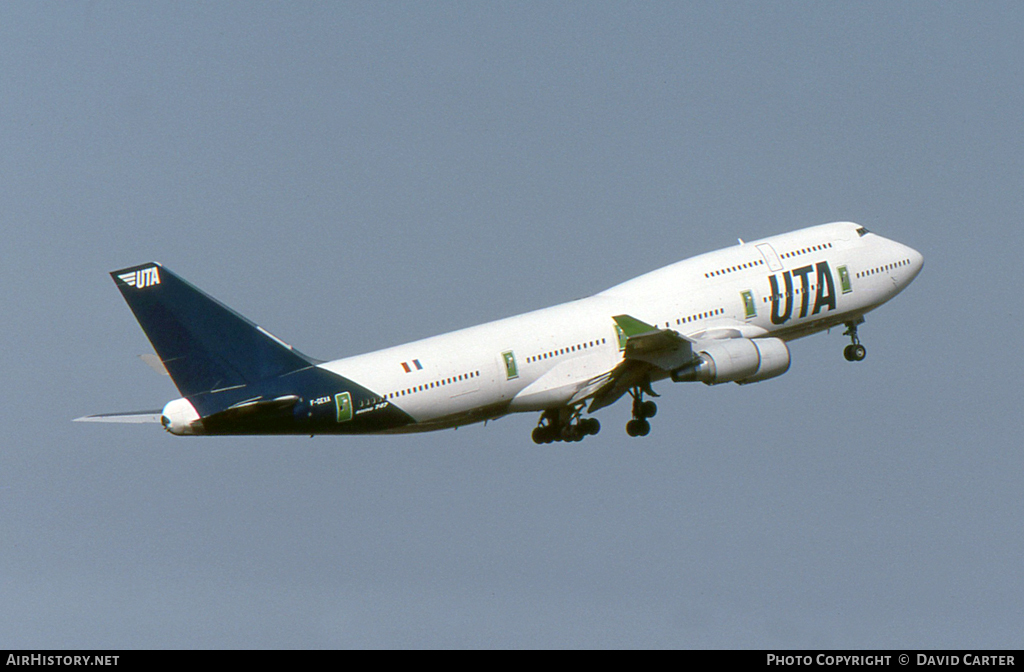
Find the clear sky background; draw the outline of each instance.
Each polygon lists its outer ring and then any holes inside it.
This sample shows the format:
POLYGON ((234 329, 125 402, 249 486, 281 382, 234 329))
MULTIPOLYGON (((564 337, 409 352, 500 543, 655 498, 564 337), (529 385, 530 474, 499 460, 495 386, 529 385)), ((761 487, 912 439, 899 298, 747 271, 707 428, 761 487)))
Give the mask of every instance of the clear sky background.
POLYGON ((7 2, 0 4, 0 559, 0 647, 1019 647, 1024 639, 1024 454, 1021 407, 1024 172, 1024 5, 1018 2, 689 3, 61 3, 7 2), (750 239, 835 220, 851 220, 922 251, 926 266, 914 284, 860 328, 868 359, 848 364, 839 330, 797 341, 786 376, 748 387, 660 383, 660 412, 645 440, 626 437, 627 403, 602 410, 603 432, 578 444, 533 445, 534 413, 441 433, 395 437, 177 438, 155 427, 71 423, 84 414, 159 408, 178 392, 136 357, 152 350, 107 272, 155 259, 307 353, 324 359, 356 354, 585 296, 682 258, 750 239))

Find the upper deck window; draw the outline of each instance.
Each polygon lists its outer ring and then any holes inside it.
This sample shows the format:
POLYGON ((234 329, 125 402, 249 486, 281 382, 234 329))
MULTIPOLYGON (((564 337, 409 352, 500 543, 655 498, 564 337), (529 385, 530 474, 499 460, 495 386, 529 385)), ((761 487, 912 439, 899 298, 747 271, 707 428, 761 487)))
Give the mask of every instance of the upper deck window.
POLYGON ((856 229, 856 231, 860 237, 862 237, 868 233, 870 232, 864 227, 861 226, 856 229))

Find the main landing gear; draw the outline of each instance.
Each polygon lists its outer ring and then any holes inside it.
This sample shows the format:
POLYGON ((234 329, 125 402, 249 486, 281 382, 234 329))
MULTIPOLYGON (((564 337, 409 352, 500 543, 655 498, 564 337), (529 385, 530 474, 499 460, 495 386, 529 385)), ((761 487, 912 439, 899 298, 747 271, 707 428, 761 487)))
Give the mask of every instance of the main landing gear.
POLYGON ((581 418, 580 415, 583 405, 581 404, 575 407, 558 409, 550 409, 543 412, 537 427, 532 432, 532 440, 538 444, 545 444, 557 441, 577 442, 589 435, 596 435, 600 430, 600 422, 595 418, 581 418))
MULTIPOLYGON (((650 432, 650 424, 647 419, 656 416, 657 410, 656 402, 643 400, 644 389, 639 386, 630 390, 630 394, 633 398, 633 403, 632 407, 633 419, 627 422, 626 427, 627 434, 632 437, 645 436, 650 432)), ((653 395, 653 391, 648 387, 647 392, 653 395)))
POLYGON ((847 361, 862 361, 866 356, 866 349, 860 342, 858 336, 858 325, 864 322, 863 316, 856 321, 846 322, 847 330, 843 335, 850 336, 851 340, 851 344, 844 349, 844 356, 847 361))

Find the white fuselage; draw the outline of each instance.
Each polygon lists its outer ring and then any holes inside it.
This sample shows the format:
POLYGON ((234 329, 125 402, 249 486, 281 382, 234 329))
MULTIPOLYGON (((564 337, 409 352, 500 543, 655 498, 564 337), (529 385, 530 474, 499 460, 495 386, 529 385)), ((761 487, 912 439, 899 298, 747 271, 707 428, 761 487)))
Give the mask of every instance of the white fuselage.
POLYGON ((868 232, 853 223, 841 222, 816 226, 707 253, 667 266, 613 287, 591 297, 366 354, 323 363, 322 368, 361 383, 416 420, 399 431, 423 431, 496 417, 510 412, 542 410, 559 407, 578 399, 584 385, 622 362, 622 337, 612 316, 627 314, 660 329, 671 330, 696 342, 709 339, 774 336, 787 341, 855 320, 895 296, 912 281, 922 267, 922 255, 909 247, 868 232))

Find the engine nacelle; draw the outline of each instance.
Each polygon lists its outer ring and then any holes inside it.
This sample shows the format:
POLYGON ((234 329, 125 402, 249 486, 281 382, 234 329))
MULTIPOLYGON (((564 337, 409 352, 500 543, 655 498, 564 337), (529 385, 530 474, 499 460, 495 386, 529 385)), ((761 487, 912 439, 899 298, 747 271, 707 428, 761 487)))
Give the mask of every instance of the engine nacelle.
POLYGON ((161 422, 164 428, 169 432, 176 435, 196 435, 204 433, 200 416, 194 407, 187 399, 180 398, 167 403, 162 411, 161 422))
POLYGON ((700 381, 710 385, 728 382, 736 382, 740 384, 754 383, 781 375, 787 371, 790 365, 790 354, 786 343, 777 338, 761 338, 757 339, 735 338, 710 342, 703 345, 694 362, 672 373, 672 380, 676 382, 689 381, 700 381))

